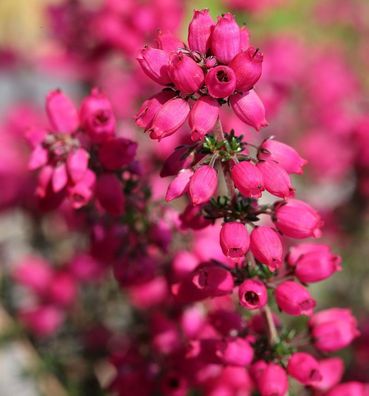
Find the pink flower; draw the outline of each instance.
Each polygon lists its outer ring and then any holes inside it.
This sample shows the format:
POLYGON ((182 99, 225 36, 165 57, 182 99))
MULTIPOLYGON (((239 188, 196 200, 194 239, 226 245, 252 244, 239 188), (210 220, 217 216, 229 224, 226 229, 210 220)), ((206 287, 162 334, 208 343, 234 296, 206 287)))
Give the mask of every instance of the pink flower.
POLYGON ((288 374, 292 376, 301 383, 305 385, 310 385, 319 382, 322 378, 319 369, 319 363, 314 357, 307 353, 303 352, 295 352, 289 359, 287 369, 288 374))
POLYGON ((189 167, 192 163, 194 159, 194 153, 189 153, 187 147, 181 147, 175 149, 171 155, 166 159, 161 170, 160 175, 161 177, 174 176, 178 174, 181 169, 185 169, 189 167))
POLYGON ((172 181, 169 185, 167 191, 165 198, 166 201, 168 202, 174 199, 181 197, 187 190, 190 180, 193 175, 193 171, 190 169, 182 169, 178 174, 172 181))
POLYGON ((248 161, 243 161, 234 165, 231 170, 231 176, 236 188, 240 191, 240 193, 246 197, 256 198, 260 198, 264 189, 263 180, 262 174, 258 168, 252 163, 248 161))
POLYGON ((309 322, 309 324, 316 348, 324 352, 331 352, 336 351, 345 347, 351 343, 353 339, 359 335, 359 332, 357 328, 357 322, 349 309, 337 308, 331 308, 317 313, 312 316, 309 322))
POLYGON ((191 178, 189 185, 189 193, 191 201, 193 205, 199 205, 208 202, 215 193, 217 189, 218 183, 218 178, 216 170, 212 167, 208 165, 203 165, 196 170, 191 178))
POLYGON ((259 376, 258 384, 258 388, 261 396, 285 396, 288 390, 288 378, 286 373, 284 369, 280 366, 274 363, 269 363, 259 376))
POLYGON ((268 266, 271 271, 273 271, 279 268, 282 262, 283 251, 283 247, 281 239, 279 235, 275 229, 271 227, 267 226, 260 226, 253 229, 250 236, 250 248, 256 259, 262 263, 268 266))
POLYGON ((80 253, 73 257, 69 264, 69 270, 78 281, 83 282, 90 282, 94 280, 98 280, 102 275, 106 269, 106 266, 101 262, 96 259, 90 254, 80 253))
POLYGON ((316 304, 315 300, 311 296, 309 292, 304 287, 297 283, 293 281, 285 281, 278 285, 275 291, 275 295, 276 301, 280 309, 290 315, 296 316, 301 315, 311 315, 316 304))
POLYGON ((327 393, 326 396, 367 396, 367 387, 362 383, 351 381, 352 382, 348 382, 340 384, 336 386, 327 393))
POLYGON ((319 371, 322 377, 323 378, 319 381, 310 385, 315 389, 325 392, 332 388, 334 386, 339 383, 343 375, 345 367, 342 359, 337 357, 332 357, 334 358, 330 358, 324 359, 319 361, 319 371))
POLYGON ((191 21, 189 25, 188 32, 188 39, 189 49, 197 51, 202 54, 206 54, 206 53, 210 46, 210 41, 211 33, 212 29, 215 24, 210 15, 208 9, 202 10, 195 10, 191 21))
POLYGON ((182 251, 177 251, 172 261, 171 266, 172 275, 175 280, 179 280, 185 278, 189 274, 198 266, 199 262, 198 258, 193 254, 184 250, 182 251))
POLYGON ((89 136, 93 142, 99 143, 115 135, 116 122, 111 103, 108 98, 97 89, 93 89, 90 95, 85 98, 81 103, 80 114, 81 126, 89 136))
POLYGON ((42 306, 23 310, 19 313, 19 317, 24 326, 28 328, 34 334, 39 337, 47 337, 52 335, 56 332, 63 322, 64 316, 61 310, 52 305, 46 305, 42 306))
POLYGON ((167 51, 176 51, 181 48, 185 47, 184 43, 175 36, 172 32, 159 30, 155 41, 157 46, 157 48, 167 51))
POLYGON ((137 59, 142 69, 146 75, 159 84, 163 85, 170 84, 171 80, 168 74, 169 58, 169 53, 164 50, 148 47, 146 46, 141 52, 137 59))
POLYGON ((216 354, 220 359, 223 364, 228 365, 235 366, 239 366, 243 367, 249 365, 253 359, 254 353, 253 349, 247 341, 241 338, 230 338, 221 341, 217 343, 216 354))
POLYGON ((192 276, 192 284, 198 289, 210 297, 215 297, 230 294, 232 293, 234 285, 233 278, 229 270, 220 265, 213 263, 206 263, 200 265, 194 272, 192 276))
POLYGON ((13 272, 12 275, 15 281, 29 288, 36 293, 40 295, 44 295, 52 278, 53 274, 52 268, 49 263, 45 260, 39 257, 34 256, 30 256, 23 259, 21 261, 16 267, 13 272))
POLYGON ((119 216, 123 214, 125 209, 125 198, 122 189, 122 185, 114 174, 104 174, 99 176, 97 180, 96 191, 96 197, 101 206, 109 213, 115 216, 119 216))
POLYGON ((154 119, 156 115, 165 103, 170 99, 174 98, 174 92, 165 90, 148 99, 143 103, 140 109, 135 118, 136 122, 136 125, 145 129, 146 130, 150 128, 154 119))
POLYGON ((279 231, 289 237, 301 239, 301 238, 318 237, 322 234, 320 228, 323 223, 318 213, 308 204, 302 201, 294 199, 291 199, 286 202, 276 202, 275 209, 274 222, 279 231))
POLYGON ((76 283, 73 277, 69 273, 65 272, 56 272, 53 277, 50 283, 48 292, 48 296, 51 302, 57 305, 66 307, 71 305, 75 300, 77 291, 76 287, 76 283))
POLYGON ((89 154, 85 149, 79 148, 69 154, 67 158, 67 163, 66 163, 68 174, 71 179, 75 184, 82 180, 88 168, 89 154))
POLYGON ((280 142, 273 139, 266 139, 259 148, 258 155, 259 160, 272 160, 276 162, 288 173, 303 174, 303 166, 308 162, 299 155, 295 149, 288 145, 280 142))
POLYGON ((129 165, 134 159, 136 154, 137 148, 137 143, 130 140, 122 137, 116 137, 105 141, 99 146, 98 157, 100 161, 102 166, 106 169, 112 171, 118 170, 125 166, 129 165))
POLYGON ((78 209, 87 204, 91 199, 93 195, 94 190, 96 181, 96 176, 94 172, 88 169, 84 174, 83 178, 77 183, 73 185, 68 186, 68 197, 70 200, 74 209, 78 209))
POLYGON ((186 229, 191 228, 189 229, 199 230, 209 226, 211 223, 211 221, 203 216, 201 212, 201 206, 194 206, 189 204, 180 215, 179 217, 181 224, 181 229, 186 229))
POLYGON ((253 47, 249 47, 246 51, 241 52, 237 54, 229 64, 229 67, 233 69, 236 79, 236 89, 243 92, 251 90, 255 84, 260 78, 262 71, 263 54, 257 49, 253 47))
POLYGON ((50 123, 52 127, 55 132, 66 133, 71 133, 75 132, 79 125, 79 121, 77 109, 72 102, 62 91, 58 89, 51 92, 47 95, 46 102, 46 110, 50 123))
POLYGON ((213 29, 211 39, 211 48, 213 53, 220 62, 224 64, 228 64, 237 54, 240 50, 240 29, 232 14, 227 13, 222 16, 218 17, 218 20, 216 24, 213 29))
POLYGON ((237 222, 228 222, 223 224, 220 234, 220 244, 224 255, 230 258, 235 259, 239 258, 244 257, 248 250, 249 249, 250 239, 248 232, 244 224, 237 222))
POLYGON ((331 252, 329 246, 325 245, 301 244, 290 249, 290 253, 288 257, 288 261, 290 265, 295 267, 295 274, 301 282, 308 283, 317 282, 328 278, 336 272, 341 270, 341 258, 331 252))
POLYGON ((196 101, 191 110, 189 117, 189 124, 192 130, 191 133, 191 139, 194 141, 202 140, 207 133, 211 131, 214 127, 218 119, 219 115, 219 105, 218 101, 208 96, 202 96, 196 101))
POLYGON ((236 94, 230 97, 230 102, 234 113, 238 116, 240 120, 253 127, 258 131, 263 127, 267 126, 268 124, 265 117, 265 108, 263 103, 259 97, 253 89, 242 94, 236 94))
POLYGON ((157 139, 159 140, 167 136, 171 135, 179 129, 185 122, 190 111, 190 107, 187 101, 181 98, 172 98, 165 103, 158 112, 154 118, 151 126, 148 131, 150 132, 150 137, 153 139, 157 139))
POLYGON ((239 300, 241 305, 250 310, 259 309, 266 305, 268 298, 267 290, 263 282, 257 279, 246 279, 239 287, 239 300))
POLYGON ((171 79, 174 84, 178 90, 185 94, 191 94, 197 91, 202 85, 204 81, 204 74, 201 68, 193 59, 181 52, 171 54, 170 61, 168 71, 171 79))
POLYGON ((270 193, 276 196, 286 199, 294 196, 295 190, 292 186, 290 178, 287 172, 274 161, 259 161, 257 166, 263 176, 264 184, 265 189, 270 193))
POLYGON ((221 65, 222 66, 217 66, 209 70, 206 76, 205 82, 208 89, 209 95, 215 98, 224 98, 230 96, 234 91, 236 87, 236 77, 234 71, 229 67, 221 65))

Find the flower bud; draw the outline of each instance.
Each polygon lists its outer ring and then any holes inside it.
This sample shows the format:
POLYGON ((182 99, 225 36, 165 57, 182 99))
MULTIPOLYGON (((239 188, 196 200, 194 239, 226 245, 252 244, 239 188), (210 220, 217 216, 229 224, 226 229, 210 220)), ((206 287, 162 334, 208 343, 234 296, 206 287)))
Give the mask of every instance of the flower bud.
POLYGON ((233 69, 236 77, 236 86, 237 90, 244 92, 252 89, 255 84, 260 78, 262 71, 263 54, 253 47, 249 47, 246 51, 241 52, 236 55, 230 63, 229 67, 233 69))
POLYGON ((54 131, 61 133, 70 133, 75 132, 79 125, 79 119, 77 110, 73 103, 62 91, 58 89, 51 92, 47 95, 46 102, 46 110, 49 121, 54 131))
POLYGON ((307 289, 306 289, 301 285, 293 281, 285 281, 278 285, 275 291, 275 295, 276 301, 280 309, 290 315, 296 316, 301 315, 311 315, 316 304, 315 300, 311 296, 307 289))
POLYGON ((349 345, 355 337, 359 336, 359 332, 357 329, 357 321, 349 309, 337 308, 326 309, 313 315, 309 321, 309 324, 315 347, 324 352, 332 352, 343 348, 349 345))
POLYGON ((194 51, 197 51, 202 54, 206 54, 210 46, 210 41, 211 33, 212 29, 215 24, 210 15, 209 10, 206 9, 202 10, 195 10, 191 21, 189 25, 188 34, 188 40, 189 48, 194 51))
POLYGON ((262 175, 258 168, 252 163, 248 161, 244 161, 234 165, 231 170, 231 177, 234 183, 236 188, 240 191, 240 193, 246 197, 255 198, 260 198, 264 189, 263 180, 262 175))
POLYGON ((55 304, 66 307, 72 304, 75 300, 77 292, 76 283, 72 275, 66 272, 57 272, 54 276, 50 283, 48 292, 48 296, 51 301, 55 304))
POLYGON ((223 295, 231 294, 233 290, 234 285, 233 278, 229 270, 222 266, 218 264, 212 263, 206 263, 200 265, 194 272, 192 276, 192 282, 195 287, 205 293, 210 297, 222 296, 223 295))
POLYGON ((205 82, 208 89, 209 95, 215 98, 224 98, 230 96, 234 91, 236 87, 236 78, 233 70, 229 67, 221 65, 210 69, 206 76, 205 82))
POLYGON ((259 160, 272 160, 276 162, 288 173, 299 174, 303 173, 302 167, 308 162, 300 156, 295 149, 288 145, 280 142, 273 139, 266 139, 262 144, 259 149, 258 156, 259 160))
POLYGON ((187 101, 181 98, 173 98, 166 102, 159 111, 156 115, 153 121, 152 125, 149 130, 151 138, 160 140, 165 137, 169 136, 178 130, 185 122, 190 111, 190 107, 187 101))
POLYGON ((177 252, 173 258, 171 265, 171 270, 172 276, 176 282, 176 280, 180 280, 184 278, 189 274, 198 266, 199 262, 198 258, 193 254, 184 250, 182 250, 177 252))
POLYGON ((68 187, 68 196, 71 202, 74 209, 78 209, 87 204, 91 199, 93 195, 93 190, 95 186, 96 176, 94 172, 89 169, 87 169, 83 177, 79 182, 74 185, 68 187))
POLYGON ((229 13, 227 13, 222 16, 218 17, 218 20, 215 26, 214 26, 211 38, 211 45, 212 53, 217 57, 218 61, 224 64, 228 64, 236 55, 240 51, 240 47, 241 39, 240 29, 233 15, 229 13))
POLYGON ((240 29, 240 50, 243 51, 247 50, 249 48, 250 40, 250 35, 248 30, 246 26, 242 26, 240 29))
POLYGON ((104 174, 98 177, 96 188, 96 196, 101 206, 109 213, 116 216, 119 216, 123 214, 125 207, 125 198, 122 190, 122 186, 117 178, 114 174, 104 174))
POLYGON ((267 367, 263 370, 259 378, 258 384, 258 388, 261 396, 285 396, 288 390, 288 378, 286 373, 284 369, 280 366, 274 363, 269 363, 267 367))
POLYGON ((137 148, 137 143, 125 138, 121 137, 115 137, 104 142, 100 145, 98 153, 98 157, 102 166, 106 169, 111 171, 118 170, 125 166, 129 165, 134 159, 136 154, 137 148))
POLYGON ((189 186, 189 193, 192 205, 199 205, 209 201, 215 193, 217 189, 218 182, 218 178, 216 170, 212 167, 208 165, 203 165, 196 170, 193 175, 190 181, 189 186))
POLYGON ((168 31, 162 32, 164 31, 159 30, 155 41, 158 48, 165 51, 176 51, 181 48, 185 47, 184 43, 180 40, 172 33, 168 31))
POLYGON ((368 392, 367 388, 364 384, 359 382, 352 381, 350 382, 342 383, 336 386, 327 393, 326 392, 326 396, 367 396, 368 392))
POLYGON ((162 85, 170 84, 171 80, 168 74, 169 58, 169 52, 159 49, 149 47, 145 47, 141 52, 137 59, 142 69, 146 75, 156 82, 162 85))
POLYGON ((194 172, 190 169, 185 169, 180 171, 173 181, 169 184, 165 198, 167 202, 171 201, 182 196, 186 191, 191 178, 194 172))
POLYGON ((301 352, 297 352, 292 355, 289 359, 287 369, 288 374, 293 377, 301 383, 305 385, 310 385, 317 382, 321 380, 322 377, 319 370, 319 363, 314 357, 307 353, 301 352))
POLYGON ((181 52, 178 52, 171 55, 170 60, 168 71, 171 79, 174 84, 178 90, 185 94, 191 94, 197 91, 202 85, 204 81, 204 74, 201 68, 193 59, 181 52))
POLYGON ((199 230, 208 227, 211 223, 211 221, 203 216, 201 206, 195 206, 188 204, 182 213, 178 216, 181 223, 181 229, 188 229, 199 230))
POLYGON ((223 224, 220 233, 220 244, 223 252, 226 257, 233 258, 237 259, 245 256, 249 248, 250 238, 247 230, 244 224, 237 222, 228 222, 223 224))
POLYGON ((34 292, 39 295, 44 295, 47 288, 51 281, 53 272, 51 265, 45 260, 41 258, 34 256, 30 256, 25 258, 17 265, 12 274, 12 276, 16 282, 24 286, 30 288, 34 292))
POLYGON ((345 367, 342 359, 337 357, 325 359, 319 361, 319 371, 321 374, 322 378, 320 381, 310 384, 313 388, 323 392, 327 391, 340 382, 344 372, 345 367))
POLYGON ((107 97, 101 93, 97 89, 93 89, 90 95, 84 99, 81 105, 80 112, 81 126, 89 136, 95 143, 99 143, 113 136, 115 132, 116 123, 111 104, 107 97))
POLYGON ((281 167, 273 161, 261 161, 256 165, 263 175, 264 185, 265 189, 270 193, 278 197, 286 199, 294 196, 295 190, 292 186, 290 178, 287 172, 281 167))
POLYGON ((339 256, 332 254, 329 247, 325 245, 303 244, 291 248, 288 260, 289 264, 295 267, 295 274, 301 282, 308 283, 317 282, 328 278, 336 272, 341 270, 341 259, 339 256))
POLYGON ((259 97, 253 89, 247 92, 242 94, 236 94, 230 97, 230 101, 232 108, 235 113, 240 119, 242 121, 259 131, 262 127, 266 127, 268 123, 265 118, 265 108, 263 103, 259 97))
POLYGON ((277 202, 275 205, 274 222, 278 230, 287 236, 290 237, 299 239, 311 237, 318 237, 322 234, 320 228, 323 223, 318 213, 308 204, 302 201, 294 199, 291 199, 286 202, 277 202))
POLYGON ((208 96, 201 96, 195 103, 190 112, 189 119, 189 124, 192 130, 191 133, 191 139, 194 141, 202 140, 205 135, 213 129, 215 125, 219 115, 219 110, 220 106, 218 101, 208 96))
POLYGON ((210 56, 205 59, 205 65, 207 69, 210 69, 216 66, 217 66, 218 62, 217 64, 217 60, 214 56, 210 56))
POLYGON ((231 339, 222 340, 217 344, 216 353, 215 351, 216 356, 220 358, 222 364, 233 366, 239 366, 243 367, 248 365, 252 362, 254 354, 253 349, 247 341, 241 338, 229 338, 231 339))
POLYGON ((150 128, 154 119, 156 115, 166 102, 174 97, 174 92, 165 90, 153 96, 149 99, 144 102, 141 107, 135 118, 136 125, 145 129, 146 130, 150 128))
POLYGON ((259 280, 255 279, 246 279, 239 287, 239 300, 241 305, 250 310, 259 309, 266 305, 268 297, 266 288, 263 282, 259 280))
POLYGON ((68 155, 67 162, 66 164, 69 177, 71 178, 74 183, 78 183, 79 181, 83 179, 85 173, 88 167, 89 155, 85 149, 79 148, 68 155))
POLYGON ((52 305, 44 305, 46 306, 41 306, 24 310, 21 311, 19 315, 21 322, 33 333, 37 336, 42 337, 46 337, 50 336, 55 333, 62 323, 64 318, 62 311, 56 307, 52 305))
POLYGON ((268 266, 268 267, 272 272, 279 268, 282 262, 283 251, 283 247, 281 239, 279 235, 275 229, 271 227, 267 226, 260 226, 253 229, 251 233, 250 240, 250 247, 251 251, 257 260, 264 264, 268 266))
POLYGON ((162 169, 160 173, 160 177, 174 176, 178 174, 181 169, 185 169, 189 167, 192 163, 194 159, 194 153, 189 151, 187 147, 180 147, 175 149, 175 150, 164 162, 162 169))

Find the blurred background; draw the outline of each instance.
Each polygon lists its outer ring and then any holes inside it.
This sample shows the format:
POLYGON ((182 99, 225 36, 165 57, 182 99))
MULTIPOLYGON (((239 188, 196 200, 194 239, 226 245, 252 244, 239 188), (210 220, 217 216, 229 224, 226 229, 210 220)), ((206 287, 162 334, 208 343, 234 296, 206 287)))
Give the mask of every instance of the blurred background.
MULTIPOLYGON (((30 151, 23 132, 30 126, 42 127, 45 123, 44 98, 51 89, 60 87, 77 102, 95 86, 100 87, 112 101, 122 134, 138 141, 141 147, 138 156, 144 160, 149 155, 158 166, 181 141, 181 134, 150 146, 145 135, 135 127, 133 118, 143 99, 156 92, 156 88, 141 74, 135 58, 139 49, 154 40, 158 29, 175 32, 185 40, 193 9, 209 8, 213 17, 227 11, 235 13, 240 24, 244 23, 250 29, 252 43, 264 53, 264 71, 257 90, 265 104, 269 124, 262 136, 273 135, 295 146, 308 161, 304 175, 294 181, 300 196, 319 209, 325 220, 324 237, 343 257, 343 271, 322 285, 313 286, 314 295, 319 295, 320 309, 334 305, 351 307, 360 321, 361 335, 350 349, 343 353, 347 367, 346 378, 369 382, 369 72, 369 2, 365 0, 141 0, 0 0, 0 304, 0 395, 103 395, 100 386, 110 382, 111 371, 100 350, 112 329, 125 331, 130 313, 123 297, 108 275, 98 284, 74 285, 80 298, 78 303, 64 312, 41 312, 46 324, 41 330, 23 315, 32 304, 33 297, 14 281, 14 273, 24 260, 47 260, 58 268, 73 259, 73 251, 87 243, 80 234, 71 232, 68 227, 68 213, 41 211, 33 199, 34 175, 26 169, 30 151)), ((163 181, 152 182, 153 195, 162 199, 163 181)))

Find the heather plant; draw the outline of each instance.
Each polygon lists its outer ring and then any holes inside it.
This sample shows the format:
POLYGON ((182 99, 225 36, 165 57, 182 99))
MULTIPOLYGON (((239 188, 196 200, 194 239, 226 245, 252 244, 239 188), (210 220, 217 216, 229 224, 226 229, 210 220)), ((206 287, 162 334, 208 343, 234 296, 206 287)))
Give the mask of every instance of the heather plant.
MULTIPOLYGON (((284 144, 279 137, 265 137, 271 131, 283 101, 293 100, 290 91, 300 83, 304 70, 297 59, 305 50, 288 40, 266 46, 266 60, 260 49, 251 45, 248 27, 239 26, 234 16, 227 12, 214 21, 208 10, 196 10, 189 25, 187 43, 177 38, 171 31, 177 26, 182 7, 176 2, 155 2, 162 7, 171 3, 173 19, 165 17, 151 4, 110 0, 100 10, 87 10, 78 2, 68 2, 53 11, 54 21, 62 24, 64 46, 69 49, 69 60, 85 81, 102 82, 116 93, 115 75, 107 74, 106 55, 120 50, 129 59, 143 40, 152 38, 152 26, 159 22, 168 23, 151 44, 139 51, 136 62, 150 82, 161 86, 161 91, 145 100, 133 119, 153 139, 137 144, 125 123, 121 128, 119 116, 127 117, 131 99, 147 94, 142 73, 130 72, 124 94, 111 98, 102 89, 94 88, 76 105, 61 89, 51 91, 45 99, 46 119, 31 120, 21 112, 15 118, 20 125, 30 149, 27 173, 25 169, 26 155, 16 154, 7 165, 19 181, 3 202, 21 206, 32 222, 32 252, 21 259, 14 268, 6 292, 13 298, 20 289, 26 299, 11 298, 7 308, 23 327, 13 331, 28 335, 70 394, 153 395, 266 396, 291 395, 367 396, 368 385, 358 381, 341 382, 344 377, 344 360, 335 354, 355 340, 364 357, 365 334, 359 338, 358 323, 344 300, 337 307, 322 309, 310 285, 326 280, 342 269, 342 260, 329 245, 316 240, 322 236, 323 219, 310 204, 298 198, 297 175, 301 175, 307 162, 292 145, 284 144), (73 29, 75 18, 89 21, 88 38, 73 29), (169 156, 161 167, 160 179, 156 161, 165 154, 169 156), (270 96, 259 94, 257 86, 268 86, 270 96), (266 81, 259 82, 267 65, 266 81)), ((313 111, 306 114, 316 123, 328 128, 342 102, 333 101, 355 90, 343 67, 343 87, 336 93, 327 65, 332 58, 317 58, 313 75, 323 75, 323 90, 311 76, 307 81, 313 111)), ((318 130, 313 144, 304 148, 322 169, 335 156, 321 156, 326 137, 318 130)), ((227 1, 235 7, 257 10, 283 2, 227 1)), ((357 135, 365 141, 367 124, 363 119, 357 135)), ((339 156, 344 171, 351 165, 352 157, 339 156)), ((365 153, 359 156, 360 168, 365 174, 365 153)), ((336 123, 337 131, 350 127, 336 123)), ((11 145, 7 140, 4 151, 10 152, 11 145)))

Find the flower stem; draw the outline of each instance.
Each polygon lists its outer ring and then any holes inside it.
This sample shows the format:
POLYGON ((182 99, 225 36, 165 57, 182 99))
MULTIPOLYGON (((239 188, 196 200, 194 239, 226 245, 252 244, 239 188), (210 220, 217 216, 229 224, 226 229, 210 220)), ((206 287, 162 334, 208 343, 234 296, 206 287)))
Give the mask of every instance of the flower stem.
MULTIPOLYGON (((226 164, 222 164, 222 169, 227 189, 229 194, 232 201, 235 200, 237 194, 232 180, 230 174, 230 170, 228 161, 227 160, 226 164)), ((220 141, 224 141, 225 137, 220 119, 218 118, 216 125, 213 131, 215 138, 220 141)))
POLYGON ((270 305, 266 305, 263 310, 267 324, 268 330, 269 342, 271 346, 275 345, 279 340, 278 334, 275 325, 273 318, 272 312, 269 306, 270 305))

